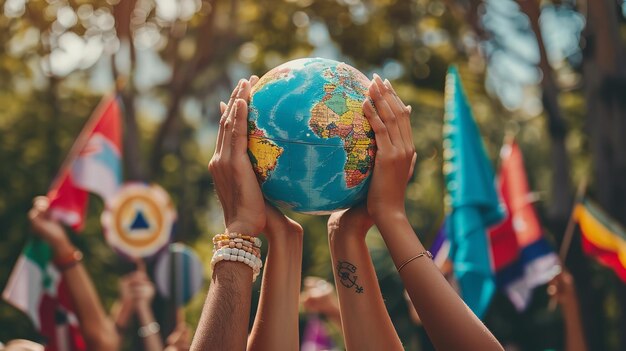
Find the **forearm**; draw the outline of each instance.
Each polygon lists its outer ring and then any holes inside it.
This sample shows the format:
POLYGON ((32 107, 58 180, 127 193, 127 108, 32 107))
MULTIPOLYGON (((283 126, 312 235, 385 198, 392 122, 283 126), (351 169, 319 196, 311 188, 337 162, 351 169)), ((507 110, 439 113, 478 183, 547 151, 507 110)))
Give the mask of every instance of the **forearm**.
MULTIPOLYGON (((442 350, 502 350, 501 346, 489 331, 464 303, 448 283, 433 262, 426 257, 421 257, 409 263, 401 270, 400 275, 413 304, 431 340, 436 348, 442 350)), ((399 213, 394 215, 389 215, 376 221, 378 227, 389 250, 396 267, 417 254, 426 251, 417 237, 404 214, 399 213)))
POLYGON ((132 306, 128 303, 123 302, 118 300, 113 305, 110 312, 110 317, 113 321, 116 329, 125 329, 128 327, 128 323, 133 314, 133 310, 132 306))
POLYGON ((74 303, 81 330, 87 344, 88 350, 116 350, 119 346, 119 339, 112 320, 106 314, 93 284, 88 274, 82 264, 79 263, 74 266, 65 270, 63 276, 70 294, 74 303))
POLYGON ((139 335, 142 339, 144 347, 144 351, 162 351, 164 347, 162 341, 160 331, 159 333, 160 327, 157 329, 158 324, 156 324, 155 318, 150 305, 146 303, 138 303, 137 308, 137 315, 140 326, 140 331, 139 335))
POLYGON ((581 317, 577 300, 575 300, 570 303, 562 307, 564 323, 565 323, 565 351, 587 351, 587 349, 581 317))
POLYGON ((207 351, 214 350, 218 351, 225 350, 245 350, 246 345, 251 299, 252 270, 246 265, 239 262, 221 261, 215 265, 212 281, 190 350, 207 351))
POLYGON ((268 236, 269 242, 269 249, 265 263, 258 310, 249 340, 248 350, 297 350, 299 346, 298 317, 299 299, 301 280, 302 250, 302 233, 282 233, 277 236, 275 232, 273 236, 268 236))
POLYGON ((347 350, 403 350, 401 342, 395 330, 385 307, 373 264, 366 245, 364 232, 357 234, 338 231, 330 235, 330 244, 334 275, 338 293, 342 327, 347 350))

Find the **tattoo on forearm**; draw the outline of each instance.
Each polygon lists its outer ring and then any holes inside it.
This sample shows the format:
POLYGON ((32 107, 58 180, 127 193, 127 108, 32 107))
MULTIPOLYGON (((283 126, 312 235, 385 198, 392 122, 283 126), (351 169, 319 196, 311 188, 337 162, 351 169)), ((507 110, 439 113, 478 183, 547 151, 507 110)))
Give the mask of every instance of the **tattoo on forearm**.
POLYGON ((355 275, 357 267, 349 262, 345 261, 338 261, 336 268, 338 276, 342 285, 350 289, 354 287, 356 293, 360 294, 364 292, 363 286, 358 285, 357 282, 358 276, 355 275))

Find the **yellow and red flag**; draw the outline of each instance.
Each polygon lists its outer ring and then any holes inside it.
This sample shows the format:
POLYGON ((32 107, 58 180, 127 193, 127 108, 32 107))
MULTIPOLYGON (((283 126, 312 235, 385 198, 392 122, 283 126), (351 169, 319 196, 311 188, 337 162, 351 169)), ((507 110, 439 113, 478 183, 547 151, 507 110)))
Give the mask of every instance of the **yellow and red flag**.
POLYGON ((626 282, 626 231, 615 221, 608 216, 599 206, 587 199, 583 199, 575 207, 574 217, 580 227, 582 234, 582 244, 584 252, 588 255, 595 258, 602 264, 612 269, 622 281, 626 282))

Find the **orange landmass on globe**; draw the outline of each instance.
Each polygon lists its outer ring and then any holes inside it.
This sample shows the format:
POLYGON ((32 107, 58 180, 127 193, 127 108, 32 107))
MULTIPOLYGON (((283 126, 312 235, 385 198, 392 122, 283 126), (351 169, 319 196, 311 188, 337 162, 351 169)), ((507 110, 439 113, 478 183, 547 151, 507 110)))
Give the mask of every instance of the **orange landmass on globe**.
MULTIPOLYGON (((340 137, 343 141, 347 157, 344 169, 348 188, 354 187, 361 183, 368 176, 373 164, 375 153, 375 143, 373 131, 362 112, 362 102, 351 97, 343 89, 339 89, 337 84, 327 83, 324 88, 326 93, 322 100, 312 108, 309 125, 316 135, 322 138, 340 137)), ((341 84, 351 83, 353 88, 357 88, 358 95, 365 96, 365 88, 362 84, 355 85, 355 80, 345 76, 353 73, 348 71, 337 72, 337 76, 331 76, 336 73, 326 71, 324 75, 329 75, 341 84)))
POLYGON ((261 183, 266 181, 270 174, 276 167, 279 158, 284 151, 285 150, 266 138, 265 132, 257 127, 254 121, 248 121, 249 138, 248 139, 248 153, 256 175, 261 183))

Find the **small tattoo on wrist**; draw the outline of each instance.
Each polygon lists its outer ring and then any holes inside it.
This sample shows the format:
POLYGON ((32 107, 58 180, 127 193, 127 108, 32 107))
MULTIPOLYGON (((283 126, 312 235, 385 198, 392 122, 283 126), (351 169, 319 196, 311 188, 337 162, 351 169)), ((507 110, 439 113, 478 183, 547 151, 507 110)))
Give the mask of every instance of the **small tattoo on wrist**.
POLYGON ((357 282, 358 276, 354 275, 356 273, 357 267, 349 262, 345 261, 338 261, 336 268, 338 276, 340 279, 340 283, 345 287, 350 289, 355 287, 355 292, 359 294, 364 292, 363 286, 358 285, 357 282))

